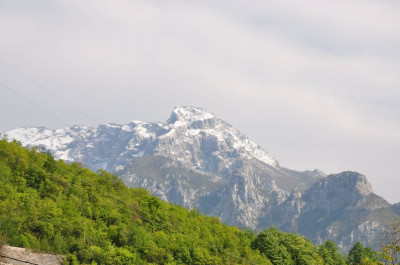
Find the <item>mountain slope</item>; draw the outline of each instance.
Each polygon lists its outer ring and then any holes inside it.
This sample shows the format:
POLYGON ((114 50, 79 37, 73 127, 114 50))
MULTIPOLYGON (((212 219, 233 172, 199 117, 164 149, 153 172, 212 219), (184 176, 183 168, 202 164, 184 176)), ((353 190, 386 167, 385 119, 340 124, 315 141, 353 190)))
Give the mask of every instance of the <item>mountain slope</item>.
POLYGON ((319 170, 300 172, 287 169, 263 149, 233 127, 204 109, 192 107, 176 107, 166 122, 147 123, 135 121, 125 125, 107 124, 96 126, 74 126, 62 129, 50 130, 43 128, 24 128, 7 132, 8 139, 17 139, 27 146, 41 146, 50 151, 58 158, 68 161, 79 161, 93 170, 105 169, 115 173, 130 187, 144 187, 164 200, 179 204, 189 208, 196 207, 206 214, 220 217, 225 223, 259 229, 274 225, 288 231, 301 232, 317 242, 332 238, 336 240, 342 249, 348 249, 357 240, 369 244, 376 239, 376 233, 370 233, 371 229, 380 229, 382 222, 371 217, 382 210, 385 217, 389 218, 395 215, 387 202, 372 193, 371 189, 363 193, 359 193, 359 185, 366 186, 367 180, 354 173, 346 173, 328 177, 319 170), (324 220, 318 221, 321 217, 325 210, 330 211, 324 220), (339 223, 341 232, 336 231, 339 223), (326 194, 338 194, 330 197, 326 194))
POLYGON ((263 265, 300 264, 322 265, 327 264, 345 264, 343 256, 339 254, 334 243, 328 242, 320 247, 315 246, 308 240, 296 234, 284 233, 275 228, 270 228, 258 234, 222 224, 218 218, 201 215, 197 210, 189 210, 161 201, 141 188, 128 188, 116 177, 104 171, 95 173, 77 163, 67 164, 61 161, 55 161, 51 155, 35 148, 31 150, 22 147, 17 143, 0 140, 0 263, 15 264, 59 264, 58 259, 64 259, 63 265, 83 264, 128 265, 139 264, 194 264, 240 264, 244 265, 257 264, 263 265), (40 254, 13 247, 2 247, 4 242, 10 245, 32 249, 40 254), (64 256, 43 254, 43 252, 62 254, 64 256))
MULTIPOLYGON (((196 209, 192 211, 161 201, 141 188, 129 189, 116 177, 104 171, 96 174, 76 163, 69 165, 63 162, 55 161, 51 156, 36 149, 29 150, 16 144, 0 140, 0 249, 4 239, 8 245, 66 255, 65 264, 96 264, 119 265, 148 264, 271 264, 266 256, 250 248, 255 235, 221 223, 217 218, 200 215, 196 209)), ((0 253, 4 256, 11 257, 10 253, 0 253)), ((315 247, 311 245, 311 250, 316 253, 315 247)))

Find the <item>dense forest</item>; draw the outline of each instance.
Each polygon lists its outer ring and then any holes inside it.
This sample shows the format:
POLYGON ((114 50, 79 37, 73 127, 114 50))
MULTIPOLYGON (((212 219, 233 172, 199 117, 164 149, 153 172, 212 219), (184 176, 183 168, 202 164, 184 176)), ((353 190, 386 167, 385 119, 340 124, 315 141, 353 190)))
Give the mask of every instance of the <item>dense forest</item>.
POLYGON ((55 161, 51 155, 37 148, 25 149, 17 142, 9 142, 4 138, 0 143, 0 241, 10 245, 66 255, 65 264, 281 264, 285 265, 322 264, 336 265, 379 264, 376 253, 357 242, 347 255, 340 254, 334 242, 328 241, 318 247, 300 235, 282 232, 273 227, 256 234, 251 231, 225 225, 218 218, 204 216, 195 209, 189 210, 161 201, 144 190, 137 188, 128 188, 116 177, 105 171, 93 172, 83 167, 78 163, 68 164, 62 161, 55 161))

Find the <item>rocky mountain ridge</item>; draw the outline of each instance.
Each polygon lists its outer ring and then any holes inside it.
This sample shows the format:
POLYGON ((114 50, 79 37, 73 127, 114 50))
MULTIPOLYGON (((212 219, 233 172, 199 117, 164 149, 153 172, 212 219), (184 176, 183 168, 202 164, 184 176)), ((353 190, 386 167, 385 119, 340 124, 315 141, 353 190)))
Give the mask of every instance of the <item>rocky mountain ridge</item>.
POLYGON ((286 168, 263 149, 226 122, 216 118, 214 114, 204 109, 193 107, 176 107, 166 122, 149 123, 134 121, 125 125, 111 124, 104 124, 96 126, 74 126, 61 129, 51 130, 44 128, 22 128, 5 133, 9 139, 16 139, 28 146, 40 146, 53 153, 56 157, 70 162, 77 161, 94 170, 105 169, 115 173, 129 186, 140 186, 148 189, 154 194, 165 200, 182 205, 189 208, 196 207, 206 214, 218 216, 226 223, 258 229, 274 225, 284 230, 302 233, 318 243, 333 238, 344 251, 357 241, 373 245, 385 220, 396 216, 398 206, 392 206, 383 199, 373 193, 371 186, 365 177, 355 172, 346 172, 328 176, 319 170, 300 172, 286 168))

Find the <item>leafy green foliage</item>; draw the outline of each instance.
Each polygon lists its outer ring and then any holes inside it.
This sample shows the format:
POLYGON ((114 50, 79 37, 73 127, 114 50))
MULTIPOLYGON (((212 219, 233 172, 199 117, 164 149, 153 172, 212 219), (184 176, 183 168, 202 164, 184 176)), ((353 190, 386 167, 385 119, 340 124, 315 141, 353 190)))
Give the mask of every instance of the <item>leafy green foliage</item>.
MULTIPOLYGON (((344 259, 337 251, 336 245, 330 240, 319 248, 299 235, 281 232, 274 228, 270 228, 256 235, 251 231, 245 231, 223 224, 217 217, 207 217, 201 214, 195 209, 191 211, 162 201, 142 189, 128 188, 116 177, 105 171, 92 172, 78 163, 67 164, 62 161, 55 161, 53 157, 37 148, 25 149, 17 142, 8 142, 4 138, 0 143, 0 235, 10 245, 57 253, 66 255, 65 264, 74 264, 203 264, 285 264, 289 265, 322 264, 344 265, 344 259)), ((349 257, 353 264, 371 264, 375 261, 364 249, 360 259, 356 248, 349 257)))
POLYGON ((263 254, 274 264, 296 265, 311 264, 322 264, 323 260, 317 251, 317 247, 307 240, 299 235, 290 233, 286 233, 279 231, 273 227, 270 228, 259 233, 256 238, 252 243, 252 248, 259 250, 263 254))

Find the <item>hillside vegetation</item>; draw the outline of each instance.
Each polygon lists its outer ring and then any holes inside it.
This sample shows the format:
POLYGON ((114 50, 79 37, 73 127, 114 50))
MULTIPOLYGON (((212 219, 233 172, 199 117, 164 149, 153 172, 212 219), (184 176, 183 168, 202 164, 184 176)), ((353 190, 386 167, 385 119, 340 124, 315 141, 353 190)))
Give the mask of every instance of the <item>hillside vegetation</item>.
POLYGON ((354 246, 347 258, 338 253, 336 246, 331 240, 318 247, 299 235, 281 232, 274 228, 270 228, 258 234, 225 225, 218 218, 201 215, 196 209, 191 211, 162 201, 140 188, 128 188, 116 177, 103 170, 95 173, 83 167, 78 163, 68 164, 61 161, 55 161, 51 155, 37 148, 25 149, 17 142, 8 142, 4 138, 0 143, 0 207, 1 237, 10 245, 66 255, 65 264, 286 264, 290 265, 305 264, 378 264, 375 255, 371 250, 360 245, 354 246))

